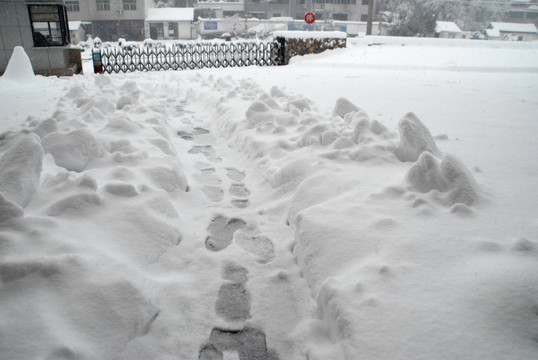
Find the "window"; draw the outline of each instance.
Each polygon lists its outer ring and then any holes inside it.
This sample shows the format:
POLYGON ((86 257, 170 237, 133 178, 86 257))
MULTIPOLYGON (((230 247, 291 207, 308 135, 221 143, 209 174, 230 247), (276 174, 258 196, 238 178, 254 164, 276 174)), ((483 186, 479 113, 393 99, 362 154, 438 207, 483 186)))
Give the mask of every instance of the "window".
POLYGON ((332 17, 333 17, 334 20, 347 21, 348 19, 348 14, 342 13, 334 13, 332 17))
POLYGON ((67 0, 65 1, 66 7, 68 12, 79 12, 80 10, 79 0, 67 0))
POLYGON ((368 20, 368 15, 362 14, 361 15, 360 21, 365 22, 368 20))
POLYGON ((61 5, 29 5, 28 8, 31 24, 34 42, 34 47, 65 46, 70 42, 67 21, 67 14, 65 6, 61 5))
POLYGON ((96 0, 96 10, 99 11, 109 11, 110 9, 110 1, 108 0, 96 0))
POLYGON ((369 0, 362 0, 362 5, 368 5, 369 4, 369 0))
POLYGON ((122 0, 123 6, 123 10, 126 11, 135 11, 136 9, 136 0, 122 0))

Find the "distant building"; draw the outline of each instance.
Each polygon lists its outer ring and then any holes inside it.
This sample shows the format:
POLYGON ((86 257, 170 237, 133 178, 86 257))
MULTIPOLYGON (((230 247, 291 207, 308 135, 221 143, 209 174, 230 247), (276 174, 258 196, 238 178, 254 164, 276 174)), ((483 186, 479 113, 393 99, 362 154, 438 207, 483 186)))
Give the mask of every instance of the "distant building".
POLYGON ((538 24, 538 0, 511 0, 510 7, 508 13, 505 20, 508 22, 517 23, 531 23, 538 24))
POLYGON ((146 0, 65 0, 65 4, 67 8, 68 16, 70 21, 82 21, 91 23, 91 35, 98 37, 105 41, 115 41, 119 38, 124 38, 130 41, 139 41, 144 39, 144 24, 146 5, 146 0))
MULTIPOLYGON (((284 17, 290 17, 294 19, 303 19, 306 12, 314 12, 317 20, 359 21, 366 21, 368 13, 368 4, 370 0, 248 0, 245 7, 245 2, 223 1, 207 1, 197 2, 196 9, 207 9, 212 12, 209 14, 205 14, 201 17, 225 18, 234 16, 245 17, 245 10, 248 18, 266 19, 284 17)), ((376 3, 374 3, 374 13, 375 9, 376 3)))
POLYGON ((82 70, 80 59, 80 51, 68 48, 70 41, 66 7, 63 0, 0 0, 0 73, 4 73, 15 46, 22 46, 30 59, 35 73, 46 75, 71 75, 82 70))
POLYGON ((146 13, 145 24, 145 37, 156 40, 171 39, 193 39, 197 37, 197 30, 194 24, 194 8, 149 8, 146 13))
POLYGON ((453 22, 443 21, 438 21, 436 22, 435 31, 435 37, 440 38, 462 38, 463 36, 462 32, 458 25, 453 22))
POLYGON ((82 41, 85 41, 88 33, 91 33, 91 22, 73 21, 68 22, 69 27, 69 31, 72 44, 77 44, 82 41))
POLYGON ((534 24, 494 22, 489 24, 486 30, 486 35, 488 39, 495 39, 517 41, 529 41, 538 40, 538 30, 534 24))

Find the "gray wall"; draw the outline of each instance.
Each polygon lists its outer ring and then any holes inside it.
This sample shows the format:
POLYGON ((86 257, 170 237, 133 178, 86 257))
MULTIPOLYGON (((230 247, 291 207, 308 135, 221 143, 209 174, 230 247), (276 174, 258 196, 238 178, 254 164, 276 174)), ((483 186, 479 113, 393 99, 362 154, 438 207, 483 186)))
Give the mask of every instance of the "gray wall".
POLYGON ((23 46, 31 61, 35 72, 39 72, 43 73, 49 70, 65 68, 69 61, 68 52, 66 47, 34 47, 29 14, 27 4, 50 3, 64 4, 62 0, 0 0, 0 73, 3 73, 12 54, 15 46, 23 46))

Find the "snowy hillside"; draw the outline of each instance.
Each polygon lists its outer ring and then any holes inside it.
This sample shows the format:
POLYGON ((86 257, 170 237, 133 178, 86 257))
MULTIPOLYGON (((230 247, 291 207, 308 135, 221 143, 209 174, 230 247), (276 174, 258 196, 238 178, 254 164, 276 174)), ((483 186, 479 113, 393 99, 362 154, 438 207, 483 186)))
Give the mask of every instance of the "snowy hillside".
POLYGON ((1 359, 451 359, 535 359, 538 349, 538 195, 535 188, 538 183, 538 44, 427 40, 375 37, 349 41, 348 48, 292 59, 290 66, 77 76, 72 78, 35 78, 21 53, 0 81, 0 343, 1 359))

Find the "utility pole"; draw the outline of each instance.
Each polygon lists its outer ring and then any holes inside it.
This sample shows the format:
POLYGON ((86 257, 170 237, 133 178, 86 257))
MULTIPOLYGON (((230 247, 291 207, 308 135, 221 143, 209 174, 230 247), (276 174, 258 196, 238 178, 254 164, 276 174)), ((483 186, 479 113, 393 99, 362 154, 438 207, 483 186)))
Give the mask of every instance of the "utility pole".
POLYGON ((247 0, 243 0, 244 4, 244 9, 245 25, 245 34, 248 33, 248 25, 247 8, 247 0))
POLYGON ((368 5, 368 11, 367 24, 366 35, 372 35, 372 25, 373 17, 374 1, 376 0, 369 0, 368 5))

